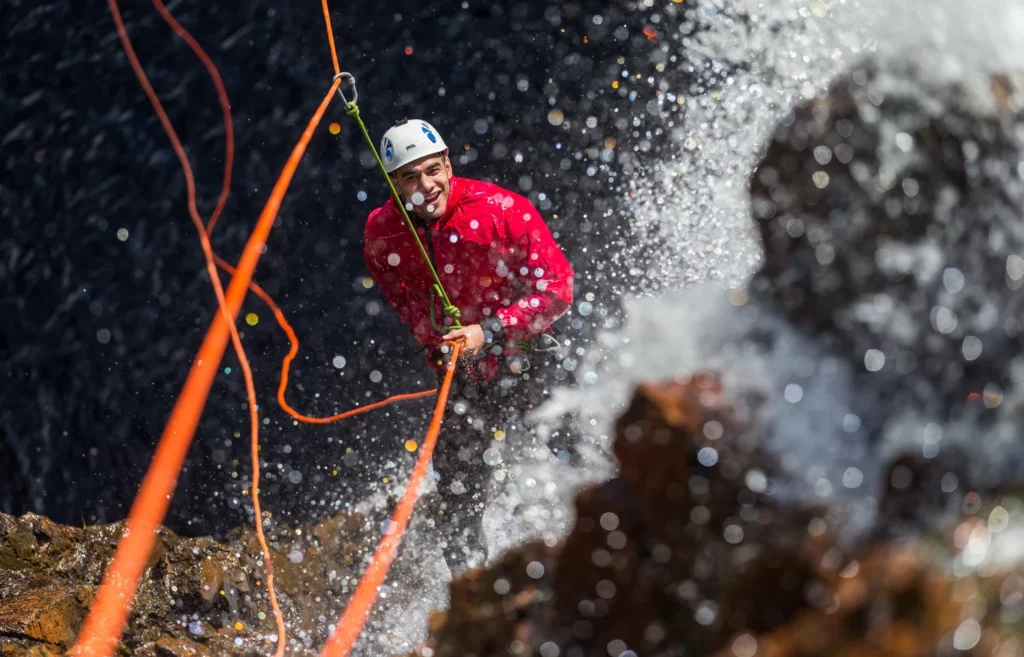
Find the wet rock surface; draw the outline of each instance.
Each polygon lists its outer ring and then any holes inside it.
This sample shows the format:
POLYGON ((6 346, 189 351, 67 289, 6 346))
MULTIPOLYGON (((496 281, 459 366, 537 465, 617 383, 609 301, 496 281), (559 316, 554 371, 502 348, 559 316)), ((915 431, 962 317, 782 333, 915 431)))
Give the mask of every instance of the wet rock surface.
MULTIPOLYGON (((147 655, 152 657, 267 654, 276 644, 276 629, 267 594, 262 555, 254 532, 250 529, 235 530, 219 542, 209 537, 185 538, 161 529, 140 588, 119 654, 147 655)), ((122 523, 82 528, 60 525, 30 513, 17 518, 0 513, 0 655, 60 654, 71 646, 122 531, 122 523)), ((277 594, 288 626, 290 654, 314 654, 327 636, 329 623, 339 612, 362 569, 374 534, 359 515, 354 513, 295 528, 280 527, 268 531, 277 594)))
MULTIPOLYGON (((763 239, 766 261, 746 291, 730 297, 738 312, 761 317, 744 336, 749 344, 771 345, 781 340, 767 322, 781 322, 805 349, 791 358, 823 354, 834 371, 850 371, 848 397, 861 405, 844 435, 868 449, 879 476, 857 470, 856 481, 834 483, 870 510, 868 527, 852 533, 831 486, 811 495, 780 495, 786 481, 804 475, 787 466, 777 435, 789 428, 814 441, 814 423, 765 422, 786 405, 787 418, 817 410, 800 402, 805 390, 778 400, 744 397, 736 372, 691 371, 666 384, 641 386, 615 428, 619 477, 577 495, 577 523, 565 541, 553 547, 533 543, 506 555, 500 563, 454 581, 451 611, 434 617, 431 638, 417 653, 424 656, 502 655, 554 657, 669 655, 732 657, 839 655, 1023 655, 1024 617, 1019 403, 1020 294, 1024 276, 1023 106, 1019 84, 1006 75, 955 86, 928 78, 911 63, 901 71, 859 66, 782 121, 752 176, 752 209, 763 239)), ((836 440, 819 422, 821 440, 836 440)), ((742 355, 742 344, 725 345, 742 355)))
MULTIPOLYGON (((930 532, 905 541, 869 540, 848 548, 835 539, 828 508, 788 507, 772 502, 772 461, 758 450, 754 436, 735 425, 713 376, 702 375, 690 381, 641 388, 620 422, 616 452, 622 462, 622 476, 577 496, 578 523, 565 542, 553 548, 537 542, 506 554, 500 563, 458 579, 452 586, 452 610, 432 618, 432 638, 415 654, 424 656, 503 655, 575 656, 690 655, 742 656, 1024 654, 1024 572, 1017 543, 1024 534, 1020 498, 1012 491, 984 499, 974 490, 958 494, 959 516, 930 532)), ((879 492, 889 506, 905 504, 915 495, 907 485, 879 492)))

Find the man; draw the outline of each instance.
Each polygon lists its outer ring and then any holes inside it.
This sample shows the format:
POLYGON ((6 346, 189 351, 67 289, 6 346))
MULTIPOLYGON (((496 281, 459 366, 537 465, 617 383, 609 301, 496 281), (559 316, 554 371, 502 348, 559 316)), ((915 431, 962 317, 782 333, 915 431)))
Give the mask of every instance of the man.
MULTIPOLYGON (((445 557, 450 569, 477 564, 486 556, 481 519, 488 485, 503 443, 532 444, 535 437, 523 421, 524 414, 544 401, 556 381, 575 382, 561 366, 565 343, 552 331, 551 324, 568 310, 573 300, 573 270, 537 209, 526 198, 490 183, 454 176, 446 144, 431 124, 417 119, 398 124, 386 132, 379 148, 387 173, 391 175, 423 245, 452 304, 459 308, 461 328, 450 329, 454 322, 443 311, 428 264, 393 198, 369 215, 364 234, 364 254, 371 276, 425 351, 428 363, 440 373, 444 370, 446 342, 464 338, 465 346, 449 398, 448 412, 433 456, 442 514, 437 520, 446 540, 445 557)), ((564 445, 572 427, 561 431, 564 445)))

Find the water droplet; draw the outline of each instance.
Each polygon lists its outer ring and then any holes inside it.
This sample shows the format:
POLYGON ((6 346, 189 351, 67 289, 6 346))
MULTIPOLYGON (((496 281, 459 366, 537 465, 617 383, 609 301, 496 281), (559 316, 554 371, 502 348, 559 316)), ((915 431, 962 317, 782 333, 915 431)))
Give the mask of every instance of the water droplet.
POLYGON ((735 639, 731 645, 732 653, 737 657, 753 657, 757 652, 757 641, 750 633, 744 633, 735 639))
POLYGON ((368 196, 366 192, 362 190, 360 190, 357 194, 357 199, 362 202, 367 200, 368 196))
POLYGON ((377 383, 381 382, 383 377, 382 372, 374 370, 370 373, 369 377, 372 382, 377 383))
POLYGON ((958 322, 956 314, 948 308, 941 306, 937 306, 932 309, 931 316, 932 325, 937 331, 943 334, 948 334, 953 332, 956 328, 958 322))
POLYGON ((415 452, 418 447, 418 443, 414 440, 410 439, 405 442, 404 446, 407 452, 415 452))
POLYGON ((388 264, 392 266, 398 266, 401 261, 401 257, 396 253, 392 253, 388 255, 387 260, 388 264))
POLYGON ((304 557, 303 552, 297 549, 295 549, 287 554, 289 560, 293 563, 301 563, 304 557))
POLYGON ((694 617, 697 623, 704 626, 708 626, 715 622, 717 615, 717 604, 711 601, 702 601, 695 612, 694 617))
POLYGON ((340 369, 344 368, 346 364, 346 360, 343 356, 337 355, 332 359, 332 364, 335 368, 340 369))
POLYGON ((741 542, 744 534, 742 528, 736 524, 729 524, 723 531, 723 536, 726 541, 727 542, 734 545, 741 542))
POLYGON ((912 136, 905 132, 899 132, 895 137, 896 146, 903 152, 908 152, 912 150, 914 146, 914 140, 912 136))
POLYGON ((111 333, 107 328, 102 328, 97 331, 96 336, 97 340, 102 344, 108 344, 111 339, 111 333))
POLYGON ((617 515, 611 512, 606 512, 600 516, 600 526, 607 531, 612 531, 617 529, 619 524, 619 519, 617 515))
POLYGON ((545 570, 544 565, 537 561, 532 561, 526 568, 528 576, 534 579, 540 579, 544 574, 545 570))
POLYGON ((884 367, 885 361, 885 355, 880 350, 874 349, 870 349, 865 352, 864 360, 866 369, 871 372, 875 372, 879 371, 884 367))
POLYGON ((489 466, 495 466, 501 463, 502 458, 500 450, 493 447, 484 450, 482 457, 484 462, 489 466))
POLYGON ((713 467, 718 461, 718 454, 716 450, 710 447, 705 447, 698 451, 697 459, 699 463, 707 467, 713 467))
POLYGON ((762 471, 755 469, 747 471, 745 478, 745 482, 748 488, 753 492, 758 494, 763 493, 767 490, 767 479, 765 475, 762 471))
POLYGON ((549 112, 547 117, 549 122, 552 126, 557 126, 561 125, 564 121, 564 115, 562 111, 555 109, 549 112))
POLYGON ((843 478, 843 485, 847 488, 854 489, 859 487, 863 482, 863 474, 857 467, 848 467, 844 473, 843 478))
POLYGON ((1017 281, 1024 277, 1024 258, 1016 254, 1012 254, 1007 258, 1006 267, 1007 274, 1013 281, 1017 281))
POLYGON ((586 316, 590 315, 593 311, 593 305, 589 302, 585 301, 578 304, 578 311, 581 316, 586 316))
POLYGON ((982 343, 980 339, 973 335, 969 335, 964 338, 962 345, 962 350, 965 360, 972 361, 980 357, 982 350, 982 343))
POLYGON ((947 292, 951 294, 955 294, 959 292, 963 289, 965 282, 965 278, 961 271, 955 268, 946 268, 943 273, 943 283, 947 292))
POLYGON ((961 651, 965 651, 973 649, 978 643, 981 637, 981 627, 977 620, 970 618, 962 622, 954 633, 953 644, 954 648, 961 651))
POLYGON ((411 202, 415 205, 422 205, 425 200, 425 196, 420 192, 414 192, 410 198, 411 202))
POLYGON ((251 326, 256 326, 259 321, 258 315, 255 313, 248 313, 245 318, 246 323, 251 326))
POLYGON ((129 231, 125 228, 120 228, 116 234, 118 239, 123 242, 127 240, 129 236, 129 231))

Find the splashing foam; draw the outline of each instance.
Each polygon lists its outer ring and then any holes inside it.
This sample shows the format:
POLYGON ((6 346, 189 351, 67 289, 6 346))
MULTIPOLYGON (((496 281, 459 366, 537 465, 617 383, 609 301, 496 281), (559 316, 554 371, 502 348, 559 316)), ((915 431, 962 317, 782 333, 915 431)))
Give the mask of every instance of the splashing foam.
MULTIPOLYGON (((657 251, 644 295, 625 301, 627 321, 621 329, 601 335, 599 347, 603 352, 599 381, 574 396, 563 392, 556 400, 596 419, 604 440, 638 380, 679 378, 701 369, 719 370, 736 401, 754 400, 745 411, 756 413, 759 430, 791 476, 777 494, 838 504, 850 515, 850 536, 870 524, 885 458, 927 432, 929 418, 908 419, 898 444, 869 445, 864 427, 874 403, 870 393, 851 387, 852 364, 834 358, 741 293, 725 291, 743 287, 763 260, 751 212, 748 180, 770 133, 795 105, 822 93, 833 77, 867 58, 898 63, 912 56, 928 65, 921 71, 928 83, 978 86, 982 74, 1019 69, 1024 47, 1017 36, 1024 27, 1024 6, 994 1, 919 3, 911 7, 869 0, 806 3, 700 3, 695 14, 706 29, 689 43, 684 55, 693 71, 730 71, 718 88, 686 98, 686 118, 674 136, 679 148, 677 155, 658 165, 634 185, 631 212, 634 225, 657 236, 657 251)), ((607 463, 595 459, 594 477, 603 479, 607 463)))

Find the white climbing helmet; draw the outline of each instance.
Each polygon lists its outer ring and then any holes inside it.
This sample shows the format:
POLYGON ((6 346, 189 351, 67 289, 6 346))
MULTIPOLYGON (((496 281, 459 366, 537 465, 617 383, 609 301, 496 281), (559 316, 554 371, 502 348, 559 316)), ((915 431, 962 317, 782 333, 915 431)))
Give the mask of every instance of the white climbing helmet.
POLYGON ((391 127, 383 136, 380 147, 380 152, 386 171, 390 174, 405 164, 425 156, 447 151, 448 148, 436 129, 431 124, 421 120, 409 120, 391 127))

